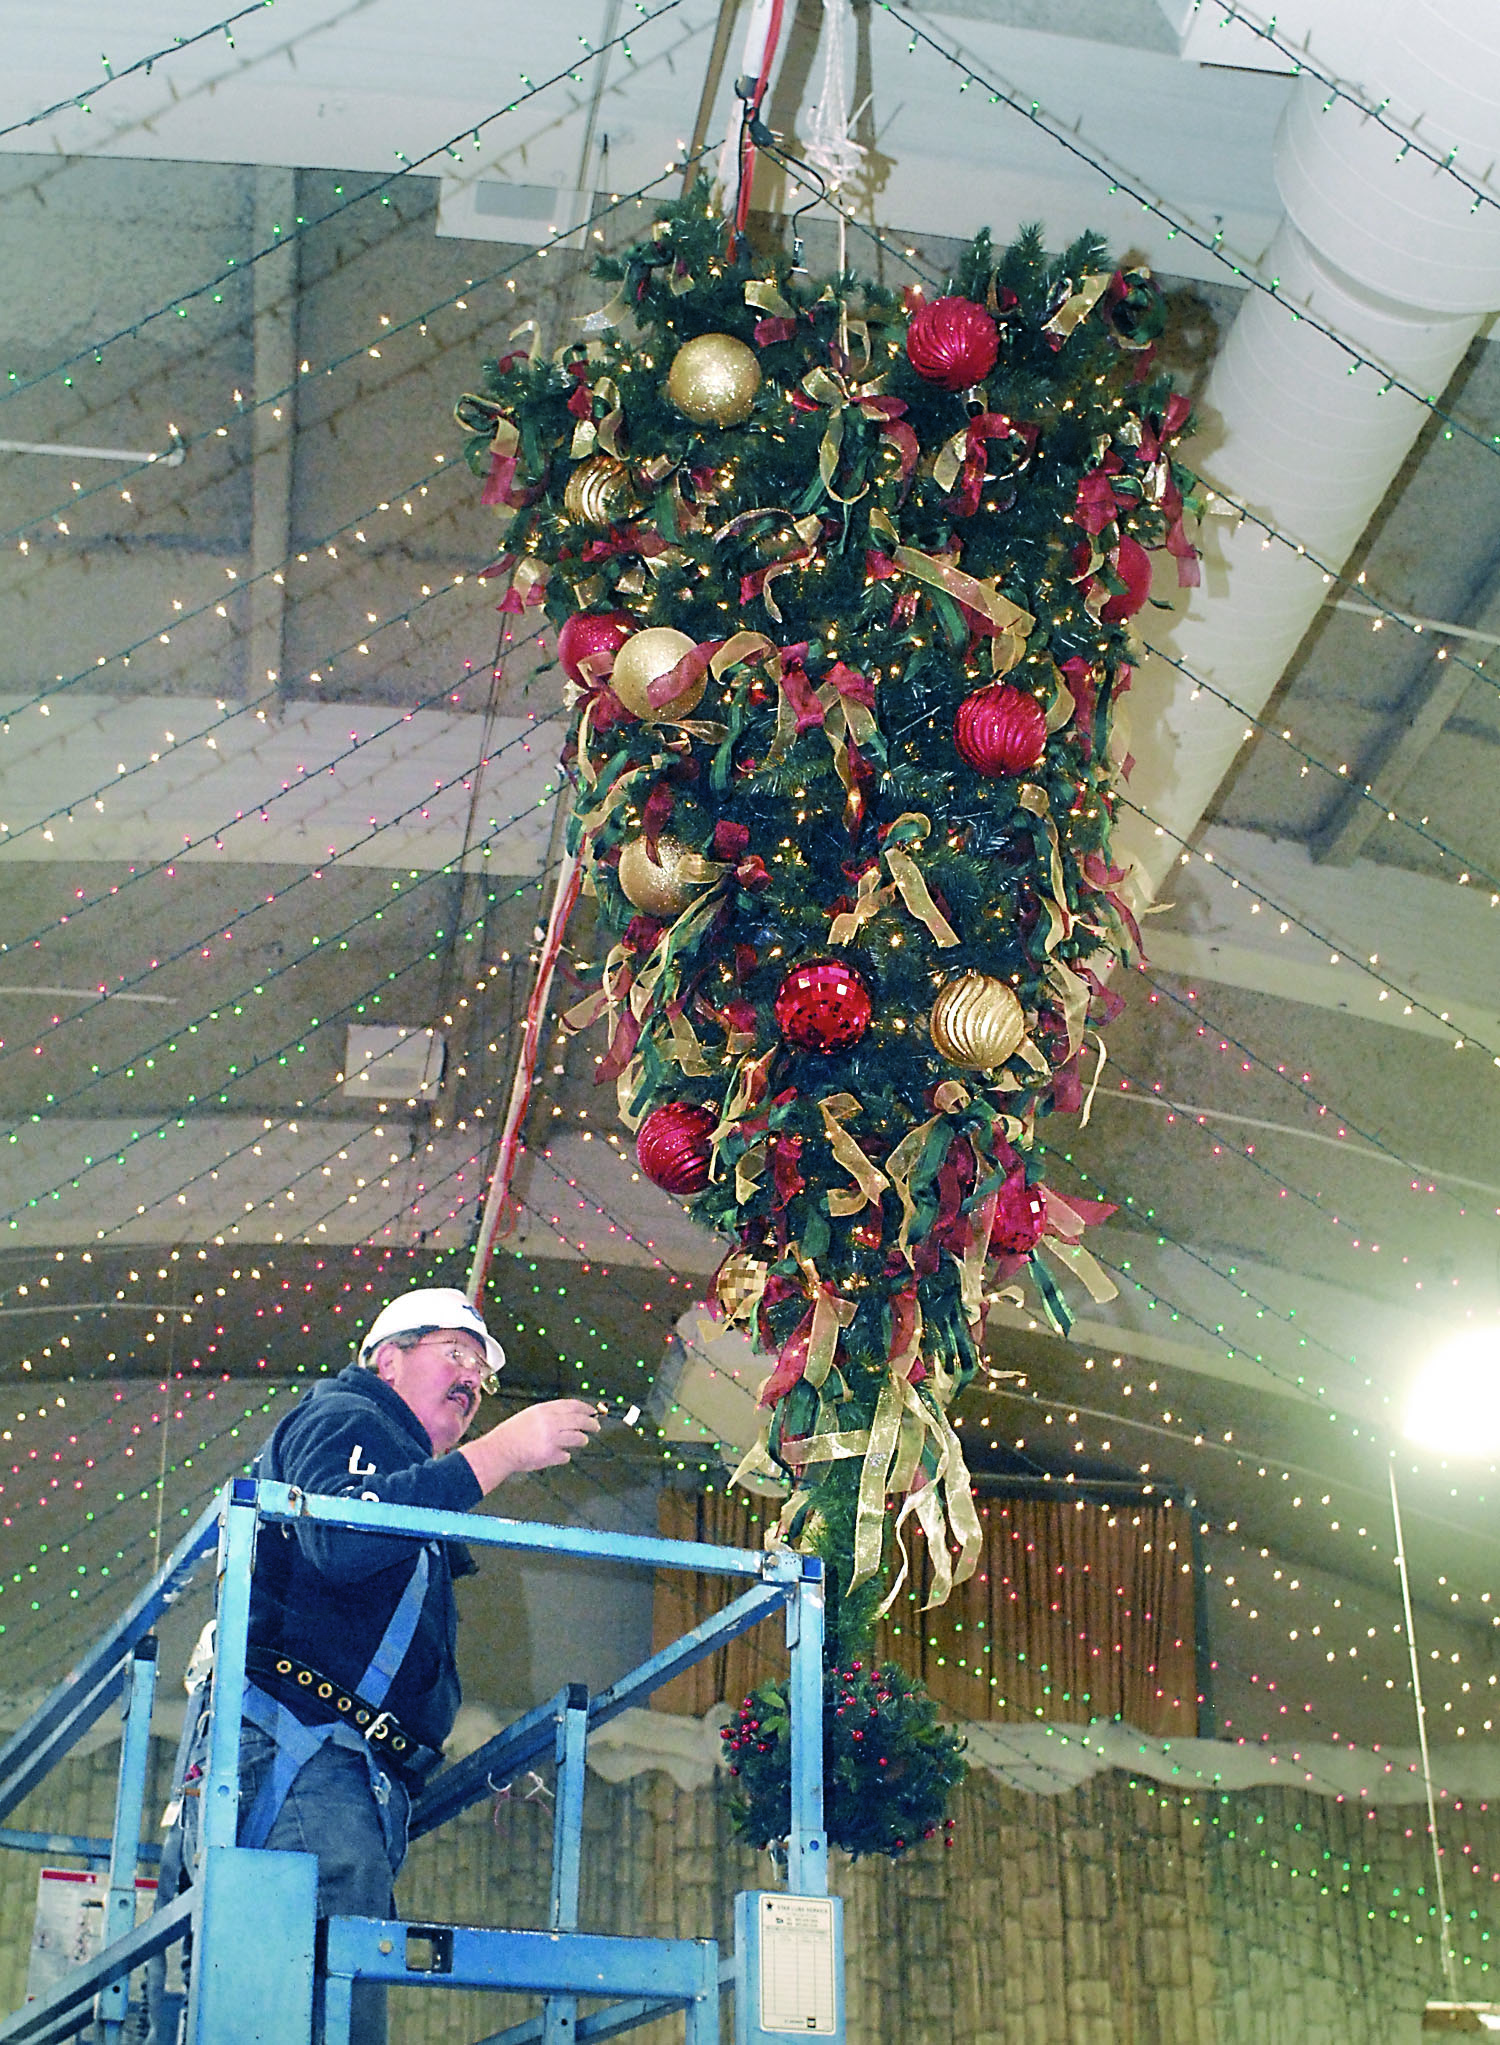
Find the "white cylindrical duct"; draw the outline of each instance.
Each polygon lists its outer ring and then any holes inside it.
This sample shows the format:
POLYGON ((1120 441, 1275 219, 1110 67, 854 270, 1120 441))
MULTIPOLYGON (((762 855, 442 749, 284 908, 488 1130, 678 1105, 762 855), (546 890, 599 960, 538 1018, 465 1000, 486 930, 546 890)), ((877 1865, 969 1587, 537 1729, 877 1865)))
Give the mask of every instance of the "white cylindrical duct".
MULTIPOLYGON (((1276 173, 1289 214, 1261 268, 1287 298, 1350 345, 1353 355, 1266 293, 1249 292, 1199 406, 1203 430, 1185 456, 1210 487, 1239 502, 1334 567, 1342 566, 1424 424, 1425 407, 1385 384, 1390 374, 1424 394, 1442 391, 1487 310, 1500 306, 1500 208, 1480 206, 1451 177, 1411 154, 1398 161, 1393 137, 1343 101, 1324 111, 1328 92, 1310 79, 1297 89, 1278 137, 1276 173)), ((1204 580, 1168 633, 1144 623, 1144 634, 1254 715, 1260 712, 1324 596, 1325 576, 1294 551, 1247 525, 1213 517, 1204 523, 1204 580)), ((1130 699, 1130 746, 1137 760, 1128 793, 1151 821, 1123 812, 1116 844, 1139 865, 1141 895, 1153 894, 1243 744, 1247 725, 1161 659, 1148 659, 1130 699)), ((1407 104, 1417 78, 1429 89, 1419 131, 1426 137, 1460 137, 1468 159, 1481 171, 1500 153, 1500 8, 1488 10, 1481 40, 1471 0, 1413 0, 1379 15, 1380 49, 1366 48, 1362 76, 1407 104), (1415 47, 1417 15, 1426 41, 1415 47)))

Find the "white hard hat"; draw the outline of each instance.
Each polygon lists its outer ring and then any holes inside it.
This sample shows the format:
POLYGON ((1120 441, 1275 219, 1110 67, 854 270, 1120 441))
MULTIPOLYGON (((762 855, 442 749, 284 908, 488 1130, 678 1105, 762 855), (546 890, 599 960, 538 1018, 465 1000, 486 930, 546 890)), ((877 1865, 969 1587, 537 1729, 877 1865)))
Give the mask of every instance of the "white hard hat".
POLYGON ((382 1342, 395 1336, 433 1330, 452 1330, 467 1333, 483 1342, 490 1374, 503 1369, 506 1359, 503 1347, 489 1332, 479 1312, 463 1293, 455 1288, 423 1288, 407 1292, 386 1305, 366 1331, 358 1352, 358 1363, 366 1366, 382 1342))

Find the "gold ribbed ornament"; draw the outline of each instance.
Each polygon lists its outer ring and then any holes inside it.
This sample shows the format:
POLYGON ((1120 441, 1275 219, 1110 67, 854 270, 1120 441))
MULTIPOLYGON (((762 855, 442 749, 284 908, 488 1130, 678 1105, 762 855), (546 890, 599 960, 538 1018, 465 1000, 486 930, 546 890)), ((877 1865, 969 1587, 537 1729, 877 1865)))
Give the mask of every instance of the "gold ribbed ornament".
POLYGON ((1025 1034, 1024 1010, 1010 986, 994 977, 971 972, 946 983, 934 1001, 930 1016, 931 1037, 938 1051, 952 1063, 966 1070, 987 1071, 1003 1063, 1019 1046, 1025 1034))
POLYGON ((633 507, 630 474, 626 464, 614 456, 600 452, 587 457, 574 468, 564 487, 564 507, 569 517, 602 529, 627 516, 633 507))
POLYGON ((612 690, 635 716, 647 720, 689 716, 704 694, 706 682, 702 676, 665 704, 653 705, 647 693, 649 684, 675 667, 697 644, 686 634, 669 627, 651 627, 633 634, 618 650, 610 680, 612 690))
POLYGON ((663 835, 657 839, 654 860, 643 835, 626 841, 621 849, 617 873, 620 886, 630 904, 655 918, 676 916, 693 900, 702 883, 688 876, 697 856, 679 840, 663 835))
POLYGON ((749 417, 762 380, 760 365, 752 348, 734 336, 721 333, 703 334, 681 345, 672 362, 667 377, 667 394, 674 407, 692 423, 726 428, 741 423, 749 417))

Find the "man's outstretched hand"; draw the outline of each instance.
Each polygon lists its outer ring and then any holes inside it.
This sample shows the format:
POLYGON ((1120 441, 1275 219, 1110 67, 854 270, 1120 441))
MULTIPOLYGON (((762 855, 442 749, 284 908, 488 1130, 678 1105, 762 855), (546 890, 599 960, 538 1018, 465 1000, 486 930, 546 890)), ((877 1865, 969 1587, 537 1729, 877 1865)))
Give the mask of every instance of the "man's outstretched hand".
POLYGON ((536 1404, 509 1417, 456 1451, 468 1460, 485 1494, 514 1475, 568 1464, 574 1451, 583 1447, 599 1432, 600 1418, 595 1407, 579 1399, 563 1399, 536 1404))

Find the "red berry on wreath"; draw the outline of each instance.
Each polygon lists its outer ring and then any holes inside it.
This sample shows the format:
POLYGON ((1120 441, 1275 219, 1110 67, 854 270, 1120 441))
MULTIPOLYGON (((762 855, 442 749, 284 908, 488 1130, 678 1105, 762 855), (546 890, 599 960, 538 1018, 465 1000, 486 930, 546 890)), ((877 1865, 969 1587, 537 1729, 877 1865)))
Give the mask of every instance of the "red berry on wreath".
POLYGON ((1043 757, 1047 737, 1045 713, 1035 697, 1009 684, 990 684, 971 693, 959 706, 954 719, 954 744, 964 762, 979 774, 992 778, 1025 773, 1036 767, 1043 757))
POLYGON ((637 629, 637 622, 622 609, 608 613, 574 613, 565 620, 558 633, 558 658, 568 678, 580 687, 587 682, 581 667, 583 660, 603 655, 611 664, 619 648, 637 629))
POLYGON ((995 321, 983 306, 960 296, 947 296, 917 308, 909 322, 906 345, 909 360, 922 378, 955 393, 981 382, 993 368, 998 357, 999 337, 995 321))
POLYGON ((801 1049, 825 1053, 850 1047, 864 1037, 873 1015, 873 1002, 868 988, 858 973, 844 961, 824 958, 795 967, 784 978, 774 1001, 775 1016, 784 1038, 801 1049))
POLYGON ((718 1120, 712 1109, 683 1102, 668 1102, 650 1111, 637 1134, 637 1158, 643 1172, 652 1182, 673 1195, 686 1196, 703 1190, 708 1184, 711 1151, 710 1138, 718 1120))

